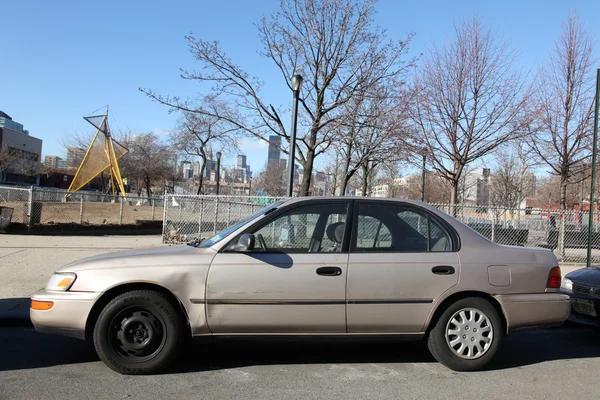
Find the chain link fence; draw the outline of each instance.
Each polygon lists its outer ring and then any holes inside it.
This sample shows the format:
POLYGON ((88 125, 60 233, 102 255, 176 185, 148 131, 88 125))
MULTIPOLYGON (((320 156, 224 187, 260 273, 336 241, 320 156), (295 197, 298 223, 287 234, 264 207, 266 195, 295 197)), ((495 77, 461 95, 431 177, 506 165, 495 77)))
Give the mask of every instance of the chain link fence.
MULTIPOLYGON (((512 209, 488 206, 432 204, 438 208, 456 218, 495 243, 506 245, 552 249, 561 263, 585 263, 587 255, 588 224, 589 216, 588 212, 554 210, 550 209, 512 209)), ((168 193, 165 201, 163 228, 163 242, 168 243, 184 243, 197 238, 206 238, 241 220, 269 204, 286 198, 266 197, 173 195, 168 193)), ((595 220, 592 230, 592 262, 600 264, 600 215, 595 215, 595 220)))
POLYGON ((208 195, 204 196, 190 195, 179 195, 167 194, 165 201, 163 229, 163 242, 168 243, 182 243, 199 238, 206 238, 213 235, 229 226, 239 222, 250 215, 266 206, 284 198, 274 197, 208 195))
POLYGON ((61 190, 34 188, 24 188, 0 187, 0 207, 13 208, 11 223, 20 223, 31 227, 41 225, 87 225, 91 226, 114 225, 135 225, 155 221, 162 221, 164 210, 164 201, 162 197, 139 197, 130 193, 127 197, 108 195, 97 192, 88 192, 82 191, 71 193, 61 190))

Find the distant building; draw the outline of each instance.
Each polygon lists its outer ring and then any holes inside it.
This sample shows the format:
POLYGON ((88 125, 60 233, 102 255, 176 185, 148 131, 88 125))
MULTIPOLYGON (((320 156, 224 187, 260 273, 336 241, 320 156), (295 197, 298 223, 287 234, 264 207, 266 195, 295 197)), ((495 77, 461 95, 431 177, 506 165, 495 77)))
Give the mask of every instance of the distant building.
POLYGON ((181 166, 181 170, 183 179, 188 179, 192 177, 193 172, 192 167, 192 163, 189 161, 182 161, 181 166))
POLYGON ((6 169, 0 172, 0 181, 23 182, 33 184, 39 184, 39 165, 41 160, 42 146, 42 140, 34 137, 30 136, 28 131, 24 129, 23 125, 15 121, 6 113, 0 111, 0 151, 5 152, 14 160, 6 169))
MULTIPOLYGON (((409 181, 410 177, 402 177, 385 181, 371 187, 370 196, 371 197, 388 198, 397 196, 397 190, 394 194, 396 188, 405 188, 409 186, 409 181)), ((362 189, 356 189, 356 196, 362 196, 362 189)))
POLYGON ((237 156, 237 169, 243 169, 247 168, 247 160, 246 155, 241 155, 241 154, 237 156))
POLYGON ((197 161, 193 163, 192 171, 193 175, 193 177, 199 176, 200 174, 200 162, 197 161))
POLYGON ((270 167, 275 166, 279 166, 281 162, 281 136, 274 135, 269 136, 269 141, 268 156, 267 165, 270 167))
POLYGON ((74 170, 78 169, 85 155, 86 151, 85 149, 76 147, 67 147, 67 169, 74 170))
POLYGON ((459 188, 462 194, 462 200, 464 204, 475 205, 489 205, 489 192, 490 170, 489 168, 478 168, 466 173, 464 177, 460 188, 459 188))
POLYGON ((52 155, 47 155, 44 159, 44 164, 47 168, 55 170, 64 170, 68 169, 68 165, 67 161, 60 157, 52 155))

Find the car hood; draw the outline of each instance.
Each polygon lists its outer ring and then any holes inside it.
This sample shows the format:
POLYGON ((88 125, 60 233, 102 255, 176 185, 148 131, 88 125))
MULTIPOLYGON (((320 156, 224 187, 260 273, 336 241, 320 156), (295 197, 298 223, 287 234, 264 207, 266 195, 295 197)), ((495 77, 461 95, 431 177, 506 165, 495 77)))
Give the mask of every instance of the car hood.
POLYGON ((61 267, 58 271, 65 272, 74 272, 98 268, 99 269, 149 266, 194 265, 205 263, 210 263, 216 252, 209 248, 198 248, 193 246, 183 245, 172 245, 170 246, 164 246, 107 253, 82 259, 61 267))
POLYGON ((564 276, 576 283, 584 284, 590 286, 600 286, 600 266, 595 266, 593 267, 580 269, 572 272, 564 276))

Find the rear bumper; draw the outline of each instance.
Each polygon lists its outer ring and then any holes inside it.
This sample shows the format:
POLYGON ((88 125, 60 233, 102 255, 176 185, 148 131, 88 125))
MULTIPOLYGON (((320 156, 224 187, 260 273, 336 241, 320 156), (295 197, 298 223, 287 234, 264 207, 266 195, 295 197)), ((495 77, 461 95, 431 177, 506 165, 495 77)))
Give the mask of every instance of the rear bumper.
POLYGON ((571 307, 569 296, 558 293, 542 293, 540 294, 530 294, 500 295, 494 296, 501 306, 505 315, 507 322, 507 332, 512 330, 561 325, 569 316, 571 307))
POLYGON ((57 334, 81 339, 85 339, 85 333, 87 320, 90 312, 94 304, 100 293, 85 292, 54 292, 40 291, 31 296, 31 300, 48 301, 52 301, 54 304, 50 310, 35 310, 30 308, 30 318, 37 332, 57 334))

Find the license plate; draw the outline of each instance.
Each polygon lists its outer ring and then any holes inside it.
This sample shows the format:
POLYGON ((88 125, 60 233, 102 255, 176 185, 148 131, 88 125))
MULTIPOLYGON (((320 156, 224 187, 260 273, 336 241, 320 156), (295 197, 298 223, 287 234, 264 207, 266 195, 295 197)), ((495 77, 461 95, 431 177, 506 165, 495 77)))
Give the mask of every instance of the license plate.
POLYGON ((593 301, 578 299, 572 299, 572 306, 574 311, 581 314, 589 315, 595 317, 597 316, 594 305, 593 301))

